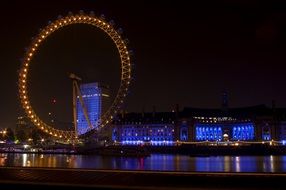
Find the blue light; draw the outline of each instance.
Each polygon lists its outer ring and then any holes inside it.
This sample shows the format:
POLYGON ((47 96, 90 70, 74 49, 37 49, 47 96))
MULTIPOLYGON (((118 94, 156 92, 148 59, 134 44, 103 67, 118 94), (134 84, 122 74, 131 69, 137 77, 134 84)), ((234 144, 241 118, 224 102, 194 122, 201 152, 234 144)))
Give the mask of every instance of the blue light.
POLYGON ((222 127, 218 124, 197 124, 195 125, 196 139, 198 141, 204 141, 208 140, 213 141, 220 141, 222 138, 222 127))
POLYGON ((188 131, 187 127, 184 127, 180 129, 180 140, 183 141, 187 141, 188 139, 188 131))
POLYGON ((240 123, 242 124, 238 124, 232 125, 232 139, 235 140, 243 140, 241 141, 250 140, 254 140, 255 135, 254 128, 253 124, 251 123, 240 123))
POLYGON ((118 136, 122 139, 117 140, 120 142, 124 145, 136 145, 145 144, 157 146, 171 145, 175 143, 171 143, 169 142, 174 142, 174 126, 172 125, 156 124, 154 125, 143 126, 133 125, 123 125, 122 128, 122 136, 118 136))
POLYGON ((122 145, 141 145, 146 144, 150 145, 159 146, 174 145, 174 141, 153 141, 151 140, 150 142, 146 142, 138 140, 137 141, 135 140, 123 140, 125 141, 121 141, 122 145))
MULTIPOLYGON (((113 129, 112 132, 112 140, 114 141, 118 141, 119 139, 119 135, 117 130, 115 129, 113 129)), ((122 135, 123 137, 123 134, 122 135)))
MULTIPOLYGON (((98 85, 98 83, 87 83, 89 84, 84 84, 80 85, 80 89, 86 109, 87 109, 87 113, 92 126, 96 128, 97 126, 96 121, 100 118, 101 112, 101 89, 98 85)), ((78 136, 87 132, 89 128, 87 121, 84 115, 82 107, 80 103, 79 98, 77 98, 77 128, 78 136)))
POLYGON ((271 136, 270 129, 268 128, 263 128, 262 133, 262 140, 266 141, 270 141, 271 140, 271 136))

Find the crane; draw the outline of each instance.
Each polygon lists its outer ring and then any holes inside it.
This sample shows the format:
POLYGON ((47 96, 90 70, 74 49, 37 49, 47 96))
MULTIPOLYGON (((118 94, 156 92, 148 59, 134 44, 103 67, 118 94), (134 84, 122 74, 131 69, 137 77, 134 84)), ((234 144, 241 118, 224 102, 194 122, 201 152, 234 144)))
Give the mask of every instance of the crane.
POLYGON ((79 137, 78 136, 77 129, 78 131, 77 120, 77 98, 78 96, 79 100, 81 106, 83 110, 84 115, 88 125, 89 129, 92 129, 93 127, 88 116, 87 110, 84 102, 82 97, 80 89, 78 85, 78 81, 81 81, 82 79, 74 74, 75 73, 70 73, 69 77, 72 79, 73 87, 73 118, 74 122, 75 138, 79 137))

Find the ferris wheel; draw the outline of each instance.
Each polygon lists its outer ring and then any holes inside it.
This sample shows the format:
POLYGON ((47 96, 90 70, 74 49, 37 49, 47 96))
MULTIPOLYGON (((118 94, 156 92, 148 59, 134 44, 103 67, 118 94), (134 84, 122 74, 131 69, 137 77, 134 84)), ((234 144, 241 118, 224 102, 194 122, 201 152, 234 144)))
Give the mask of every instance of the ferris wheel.
MULTIPOLYGON (((93 26, 98 28, 110 37, 116 46, 120 56, 121 66, 121 79, 119 88, 115 97, 111 105, 107 110, 96 122, 96 126, 93 126, 91 130, 99 129, 104 127, 111 122, 113 118, 119 111, 124 100, 127 95, 128 89, 130 85, 132 73, 131 56, 127 46, 127 41, 123 39, 121 35, 122 31, 121 29, 116 30, 113 21, 108 22, 102 17, 96 17, 93 12, 87 14, 81 11, 77 14, 70 13, 64 17, 60 17, 56 20, 50 23, 40 31, 40 33, 33 39, 24 56, 20 70, 19 75, 19 93, 22 107, 24 108, 26 114, 30 119, 35 126, 41 130, 53 136, 54 137, 69 140, 77 138, 76 130, 61 130, 49 125, 42 120, 37 114, 34 110, 30 102, 30 99, 28 95, 29 85, 32 81, 28 82, 29 78, 29 69, 33 58, 36 53, 40 50, 41 46, 50 35, 60 29, 70 25, 79 24, 85 24, 93 26)), ((76 125, 75 121, 73 125, 76 125)))

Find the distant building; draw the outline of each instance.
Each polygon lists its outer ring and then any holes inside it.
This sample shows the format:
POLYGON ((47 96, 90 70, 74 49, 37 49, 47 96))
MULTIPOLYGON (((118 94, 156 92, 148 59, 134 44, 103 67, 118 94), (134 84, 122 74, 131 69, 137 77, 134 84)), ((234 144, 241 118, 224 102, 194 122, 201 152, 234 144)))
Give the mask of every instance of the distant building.
MULTIPOLYGON (((109 104, 110 96, 108 87, 100 85, 99 83, 86 83, 80 85, 80 89, 83 100, 84 103, 86 108, 89 119, 93 128, 97 128, 97 122, 100 118, 102 113, 106 110, 109 104)), ((77 101, 77 128, 78 136, 87 132, 89 128, 88 123, 84 115, 83 109, 81 105, 78 96, 77 101)))
POLYGON ((178 140, 183 141, 243 141, 256 141, 256 132, 255 121, 260 115, 257 111, 264 109, 264 106, 253 106, 255 107, 233 108, 229 108, 225 111, 224 107, 221 109, 210 109, 190 108, 186 108, 180 113, 180 117, 178 122, 179 138, 178 140), (187 129, 185 128, 189 129, 187 135, 182 136, 187 132, 182 132, 187 129))
POLYGON ((26 134, 31 133, 31 132, 33 128, 33 126, 30 121, 29 118, 22 116, 20 116, 18 117, 17 118, 15 132, 16 132, 20 130, 26 131, 25 132, 26 134))
POLYGON ((112 140, 117 143, 135 145, 135 144, 164 145, 174 145, 178 143, 186 143, 201 142, 216 143, 231 142, 229 143, 242 142, 248 143, 256 142, 286 144, 286 109, 280 108, 270 108, 264 105, 259 105, 257 106, 238 108, 216 109, 184 108, 183 111, 152 113, 131 113, 118 115, 118 116, 113 123, 112 130, 112 140))
POLYGON ((21 116, 20 116, 17 118, 16 127, 14 131, 17 140, 19 140, 21 142, 26 142, 31 135, 34 128, 34 127, 30 121, 29 118, 21 116))
POLYGON ((112 139, 113 141, 121 143, 125 145, 137 145, 141 144, 158 145, 172 145, 175 140, 175 113, 171 112, 162 113, 158 113, 152 112, 154 113, 135 113, 123 114, 119 115, 112 128, 112 139))

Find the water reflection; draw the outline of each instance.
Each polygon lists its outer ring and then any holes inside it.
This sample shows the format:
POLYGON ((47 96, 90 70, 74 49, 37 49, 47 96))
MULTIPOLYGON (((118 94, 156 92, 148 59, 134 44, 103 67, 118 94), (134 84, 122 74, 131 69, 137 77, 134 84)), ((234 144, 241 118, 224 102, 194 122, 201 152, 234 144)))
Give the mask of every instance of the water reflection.
POLYGON ((138 170, 175 171, 189 171, 212 172, 286 172, 286 156, 221 156, 199 157, 192 157, 183 155, 153 154, 149 157, 140 158, 124 157, 107 157, 95 155, 71 155, 49 154, 10 154, 4 153, 0 155, 0 166, 11 166, 34 167, 49 167, 72 168, 108 169, 138 170))
POLYGON ((241 157, 237 156, 235 158, 235 171, 240 172, 240 158, 241 157))

